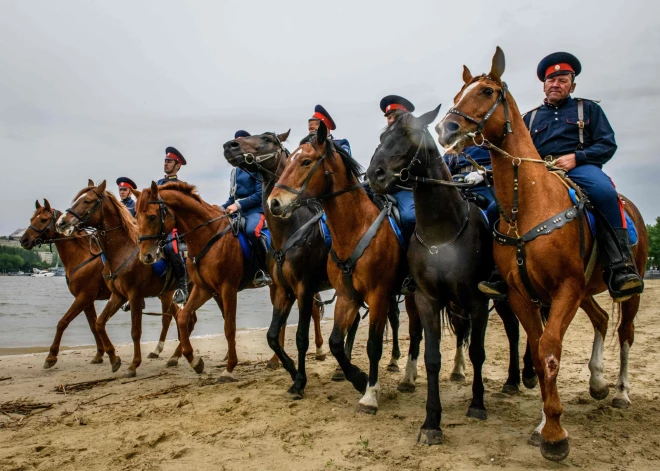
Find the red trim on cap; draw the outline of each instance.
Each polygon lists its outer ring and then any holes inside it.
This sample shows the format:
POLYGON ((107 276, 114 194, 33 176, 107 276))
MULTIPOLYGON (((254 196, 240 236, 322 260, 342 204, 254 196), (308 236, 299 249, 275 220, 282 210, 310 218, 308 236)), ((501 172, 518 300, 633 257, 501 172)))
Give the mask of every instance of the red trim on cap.
POLYGON ((389 113, 390 111, 399 110, 403 110, 404 112, 408 112, 408 109, 403 105, 395 103, 388 105, 385 110, 385 113, 389 113))
POLYGON ((182 164, 182 162, 179 156, 173 153, 167 153, 166 156, 166 158, 173 160, 175 160, 181 164, 182 164))
POLYGON ((546 69, 545 76, 546 78, 551 74, 561 71, 567 71, 575 73, 573 67, 567 63, 560 63, 551 66, 546 69))
POLYGON ((332 129, 332 123, 330 119, 326 116, 319 112, 315 112, 312 118, 313 119, 318 119, 324 122, 324 123, 328 129, 332 129))
POLYGON ((131 188, 132 188, 130 184, 126 182, 120 182, 118 185, 118 187, 131 188))

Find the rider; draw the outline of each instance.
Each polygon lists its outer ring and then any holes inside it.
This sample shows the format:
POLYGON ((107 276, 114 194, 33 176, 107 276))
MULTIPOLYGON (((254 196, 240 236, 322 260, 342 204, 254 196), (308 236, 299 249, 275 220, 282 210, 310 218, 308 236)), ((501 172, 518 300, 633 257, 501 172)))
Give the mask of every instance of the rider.
MULTIPOLYGON (((176 227, 167 238, 167 242, 162 249, 166 260, 172 268, 172 272, 177 281, 178 288, 174 297, 174 302, 178 304, 184 303, 188 300, 187 278, 186 265, 182 255, 183 247, 179 247, 179 241, 175 243, 176 233, 176 227)), ((157 182, 158 186, 173 182, 179 182, 177 174, 181 167, 187 164, 186 160, 182 154, 174 147, 167 147, 165 151, 165 155, 164 168, 165 176, 157 182)))
POLYGON ((119 194, 122 204, 126 207, 133 217, 137 216, 136 215, 135 204, 135 200, 131 196, 131 188, 136 190, 137 186, 134 181, 127 177, 119 177, 116 181, 118 188, 119 194))
MULTIPOLYGON (((259 267, 252 282, 257 288, 272 284, 272 278, 268 275, 266 260, 268 249, 267 236, 261 231, 265 226, 265 218, 262 205, 262 181, 251 173, 238 167, 232 169, 230 193, 229 199, 221 206, 230 214, 238 212, 245 218, 246 234, 252 245, 259 267)), ((238 140, 251 135, 247 131, 240 130, 235 133, 234 139, 238 140)))
MULTIPOLYGON (((570 95, 576 88, 575 77, 581 73, 581 64, 574 55, 564 52, 557 52, 545 57, 537 66, 537 75, 543 86, 546 97, 543 104, 524 115, 524 120, 531 134, 535 146, 540 155, 554 160, 554 165, 566 171, 569 178, 581 187, 588 196, 597 216, 598 226, 597 238, 606 262, 604 277, 611 295, 615 299, 641 293, 644 285, 633 263, 631 246, 622 202, 611 179, 601 169, 613 156, 617 148, 613 130, 600 106, 592 100, 574 98, 570 95)), ((486 291, 504 287, 499 283, 482 283, 479 288, 486 291)))
POLYGON ((308 133, 310 136, 317 133, 316 132, 322 120, 324 122, 328 130, 328 136, 336 146, 344 150, 350 156, 352 156, 350 145, 347 139, 335 139, 331 132, 331 131, 336 129, 336 125, 330 114, 326 111, 324 107, 316 104, 313 116, 308 121, 308 133))

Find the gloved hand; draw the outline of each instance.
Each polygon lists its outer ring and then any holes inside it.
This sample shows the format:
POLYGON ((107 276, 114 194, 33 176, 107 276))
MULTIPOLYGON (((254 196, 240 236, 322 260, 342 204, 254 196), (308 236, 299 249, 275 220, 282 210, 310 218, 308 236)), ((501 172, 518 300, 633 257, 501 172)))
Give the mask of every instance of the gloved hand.
POLYGON ((482 173, 480 171, 470 172, 467 176, 466 174, 464 181, 467 183, 473 184, 475 185, 484 181, 484 177, 482 173))

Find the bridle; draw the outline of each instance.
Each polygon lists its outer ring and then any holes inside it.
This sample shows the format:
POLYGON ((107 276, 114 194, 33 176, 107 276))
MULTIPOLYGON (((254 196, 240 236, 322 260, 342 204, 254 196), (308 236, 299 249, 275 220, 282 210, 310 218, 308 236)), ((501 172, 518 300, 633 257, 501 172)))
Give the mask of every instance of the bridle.
POLYGON ((37 233, 35 243, 35 245, 41 246, 44 243, 52 242, 52 238, 47 239, 47 240, 42 237, 46 232, 48 232, 55 227, 55 222, 59 217, 62 213, 57 210, 51 210, 53 211, 48 213, 51 217, 50 222, 42 229, 37 228, 31 224, 29 225, 28 229, 31 229, 37 233))
POLYGON ((154 239, 159 240, 158 249, 160 250, 162 247, 168 234, 165 229, 165 222, 168 215, 173 219, 176 227, 176 220, 174 216, 169 209, 163 200, 159 197, 159 199, 147 201, 149 205, 153 204, 157 204, 159 207, 160 225, 158 234, 154 234, 143 236, 138 236, 138 244, 143 242, 147 240, 152 240, 154 239))
MULTIPOLYGON (((103 201, 105 197, 105 192, 99 195, 94 189, 90 189, 97 196, 97 200, 91 208, 82 216, 77 213, 71 208, 66 209, 65 212, 75 217, 78 221, 75 227, 80 230, 85 227, 85 226, 91 217, 102 205, 103 201)), ((101 224, 102 229, 104 224, 101 224)), ((103 215, 103 212, 100 213, 103 215)))
POLYGON ((256 156, 252 153, 243 153, 238 155, 243 156, 243 161, 240 165, 253 165, 265 173, 271 176, 275 181, 280 177, 267 168, 262 165, 262 163, 283 153, 287 159, 290 156, 289 152, 283 145, 276 133, 267 132, 263 134, 274 137, 279 147, 275 152, 256 155, 256 156))

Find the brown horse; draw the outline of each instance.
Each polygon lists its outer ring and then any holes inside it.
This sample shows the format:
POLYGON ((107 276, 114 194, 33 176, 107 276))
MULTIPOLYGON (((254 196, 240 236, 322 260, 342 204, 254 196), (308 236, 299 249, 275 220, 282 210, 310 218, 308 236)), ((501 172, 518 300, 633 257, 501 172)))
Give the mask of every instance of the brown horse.
MULTIPOLYGON (((327 262, 327 271, 330 282, 339 295, 335 309, 334 327, 329 342, 330 348, 349 381, 364 395, 359 402, 358 411, 373 413, 377 412, 380 387, 378 379, 378 365, 382 355, 383 335, 389 312, 397 307, 394 298, 407 272, 406 257, 386 219, 386 211, 378 211, 356 178, 362 172, 359 164, 346 154, 338 153, 332 142, 327 139, 327 129, 322 121, 316 135, 293 152, 286 167, 268 199, 269 209, 277 217, 290 217, 293 210, 311 199, 320 200, 326 213, 333 243, 330 257, 327 262), (367 348, 370 363, 369 376, 352 363, 344 348, 344 339, 364 302, 369 306, 369 336, 367 348)), ((410 353, 404 379, 414 382, 422 328, 412 296, 407 296, 406 305, 410 320, 410 353)))
MULTIPOLYGON (((513 98, 501 78, 505 68, 504 54, 498 47, 489 73, 474 78, 465 66, 463 76, 465 84, 454 100, 454 107, 436 127, 441 145, 461 150, 469 140, 490 149, 496 193, 504 214, 499 223, 499 232, 508 236, 497 236, 494 246, 494 258, 509 287, 509 301, 527 333, 544 403, 542 421, 534 434, 540 433, 541 453, 549 460, 562 460, 569 454, 568 433, 561 427, 560 418, 563 410, 557 389, 557 377, 560 365, 563 337, 578 308, 582 307, 591 318, 607 316, 592 297, 607 289, 602 276, 602 264, 590 265, 594 241, 588 230, 583 231, 584 245, 578 242, 586 222, 580 218, 563 182, 549 171, 536 150, 513 98), (538 304, 532 301, 529 286, 538 294, 540 301, 551 304, 545 328, 538 304)), ((621 354, 620 371, 613 403, 614 407, 625 407, 630 404, 627 374, 628 354, 634 338, 634 322, 641 296, 636 295, 622 303, 622 315, 618 330, 621 354)), ((648 251, 648 242, 644 222, 638 210, 629 200, 625 200, 626 210, 635 222, 639 235, 639 242, 634 251, 636 267, 640 274, 644 272, 648 251)), ((607 384, 602 377, 602 348, 607 326, 605 321, 596 332, 592 360, 589 365, 592 371, 591 386, 607 391, 607 384)))
MULTIPOLYGON (((157 275, 152 268, 141 263, 136 256, 138 252, 137 241, 137 224, 128 211, 112 193, 106 191, 106 181, 95 187, 91 179, 89 184, 75 196, 73 206, 58 218, 56 228, 59 233, 69 236, 77 229, 87 228, 93 231, 94 244, 101 253, 103 264, 102 274, 106 285, 112 294, 96 324, 97 329, 110 360, 114 373, 121 367, 121 361, 106 331, 106 323, 128 299, 130 303, 132 328, 131 333, 134 345, 134 356, 126 376, 131 377, 136 375, 136 371, 142 360, 140 344, 142 329, 142 318, 143 302, 145 297, 158 296, 161 300, 163 316, 176 316, 178 308, 172 301, 174 289, 170 282, 157 275)), ((180 345, 174 355, 174 359, 179 357, 180 345)))
POLYGON ((225 336, 228 343, 227 366, 220 376, 220 381, 235 381, 234 369, 238 362, 236 352, 236 319, 237 293, 244 288, 254 288, 251 280, 243 286, 244 270, 244 258, 239 240, 232 232, 234 228, 229 215, 221 207, 208 204, 196 193, 194 186, 183 182, 169 183, 160 187, 153 181, 151 187, 135 193, 138 197, 136 204, 138 225, 140 234, 139 257, 145 264, 152 264, 160 258, 160 246, 175 226, 187 242, 188 250, 188 273, 194 284, 188 300, 177 316, 183 354, 197 373, 203 373, 204 363, 201 357, 195 357, 190 340, 191 326, 189 316, 210 299, 214 298, 223 315, 225 336))

